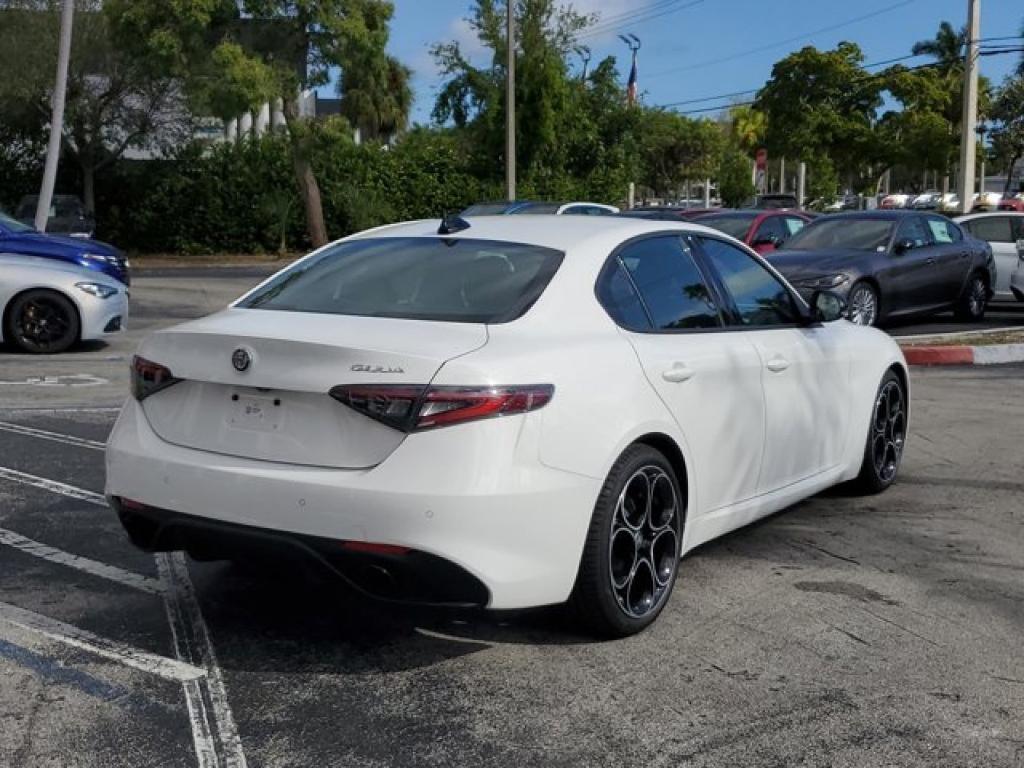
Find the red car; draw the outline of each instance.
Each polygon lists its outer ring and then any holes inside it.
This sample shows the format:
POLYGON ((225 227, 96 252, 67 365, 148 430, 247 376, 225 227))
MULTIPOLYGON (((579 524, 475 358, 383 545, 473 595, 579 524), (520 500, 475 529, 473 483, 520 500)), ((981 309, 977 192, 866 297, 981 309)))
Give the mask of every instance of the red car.
POLYGON ((1024 212, 1024 192, 1014 197, 1005 197, 999 202, 998 209, 1000 210, 1024 212))
POLYGON ((773 251, 812 220, 812 216, 801 211, 787 210, 732 210, 702 215, 693 219, 694 223, 711 227, 742 241, 759 253, 765 253, 773 251))

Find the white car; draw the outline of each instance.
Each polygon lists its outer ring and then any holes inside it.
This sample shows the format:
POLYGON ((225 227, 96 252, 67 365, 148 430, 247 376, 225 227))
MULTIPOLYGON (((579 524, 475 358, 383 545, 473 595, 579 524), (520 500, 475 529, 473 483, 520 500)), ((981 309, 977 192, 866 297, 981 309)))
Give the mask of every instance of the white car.
POLYGON ((999 301, 1024 300, 1024 293, 1021 289, 1024 285, 1024 213, 1005 211, 970 214, 953 219, 976 238, 988 242, 991 246, 996 268, 996 273, 993 299, 999 301), (1012 291, 1011 283, 1017 286, 1017 292, 1012 291), (1015 281, 1014 276, 1019 273, 1015 281))
POLYGON ((842 302, 832 293, 815 294, 815 311, 760 257, 734 239, 700 225, 624 218, 502 217, 402 223, 354 235, 311 254, 212 316, 151 334, 133 360, 133 390, 110 436, 106 456, 106 493, 134 543, 147 551, 184 549, 200 559, 241 558, 266 549, 310 557, 364 592, 387 598, 507 609, 570 602, 590 629, 605 635, 630 635, 652 622, 667 602, 682 553, 840 482, 856 480, 868 491, 880 491, 894 482, 908 431, 909 379, 901 350, 887 334, 841 320, 842 302))
POLYGON ((79 341, 95 340, 126 330, 129 310, 127 286, 101 272, 54 259, 0 252, 0 335, 0 339, 30 353, 56 353, 64 351, 79 341))

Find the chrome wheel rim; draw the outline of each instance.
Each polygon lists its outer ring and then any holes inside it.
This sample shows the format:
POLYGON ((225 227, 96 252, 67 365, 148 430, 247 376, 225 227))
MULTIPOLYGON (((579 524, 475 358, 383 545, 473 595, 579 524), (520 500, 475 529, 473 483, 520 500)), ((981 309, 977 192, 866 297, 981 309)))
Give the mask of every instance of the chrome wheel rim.
POLYGON ((873 292, 868 287, 858 287, 850 297, 848 315, 850 320, 857 324, 866 326, 873 325, 877 312, 877 301, 873 292))
POLYGON ((979 278, 975 278, 972 282, 969 298, 969 308, 972 315, 976 317, 981 315, 985 308, 987 296, 986 288, 984 282, 979 278))
POLYGON ((906 413, 904 396, 900 385, 894 381, 888 381, 880 392, 875 404, 872 423, 872 460, 877 477, 884 483, 889 483, 895 478, 900 462, 904 446, 906 430, 906 413))
POLYGON ((39 350, 46 350, 59 343, 66 335, 72 324, 66 310, 58 301, 45 297, 38 297, 30 300, 23 306, 15 322, 15 331, 19 340, 39 350))
POLYGON ((613 518, 608 550, 610 582, 618 606, 628 617, 641 618, 657 610, 666 598, 674 579, 679 559, 681 509, 674 484, 666 472, 658 466, 648 465, 636 471, 625 483, 617 501, 613 518))

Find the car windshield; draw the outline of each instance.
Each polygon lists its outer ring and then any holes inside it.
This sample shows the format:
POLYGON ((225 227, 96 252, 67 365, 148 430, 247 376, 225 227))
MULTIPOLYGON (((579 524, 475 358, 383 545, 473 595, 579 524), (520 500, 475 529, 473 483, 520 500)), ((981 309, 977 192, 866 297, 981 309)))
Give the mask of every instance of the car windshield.
POLYGON ((414 238, 369 238, 342 243, 285 271, 237 305, 245 308, 440 321, 480 323, 504 323, 521 316, 540 296, 562 261, 563 253, 534 245, 487 240, 418 237, 414 238))
POLYGON ((744 239, 753 221, 758 214, 731 214, 727 215, 716 215, 702 216, 695 219, 695 223, 708 226, 740 240, 744 239))
POLYGON ((885 248, 891 237, 895 222, 888 219, 866 218, 844 218, 819 219, 809 224, 787 241, 784 247, 788 250, 850 249, 854 250, 873 251, 885 248))
POLYGON ((471 206, 462 211, 460 215, 466 216, 502 215, 506 213, 510 207, 517 204, 504 201, 499 202, 479 203, 471 206))
POLYGON ((514 209, 508 212, 513 215, 526 214, 556 214, 561 206, 559 203, 530 203, 514 209))
POLYGON ((10 232, 19 233, 33 231, 33 227, 27 225, 7 215, 0 211, 0 227, 2 227, 10 232))

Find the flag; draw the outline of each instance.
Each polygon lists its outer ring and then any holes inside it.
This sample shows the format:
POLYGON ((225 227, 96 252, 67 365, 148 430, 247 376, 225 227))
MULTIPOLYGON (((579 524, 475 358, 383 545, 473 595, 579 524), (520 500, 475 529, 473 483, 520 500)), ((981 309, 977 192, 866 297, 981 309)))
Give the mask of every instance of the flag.
POLYGON ((637 99, 637 82, 638 78, 637 65, 637 55, 634 49, 632 56, 632 65, 627 85, 627 101, 630 106, 635 106, 637 99))

